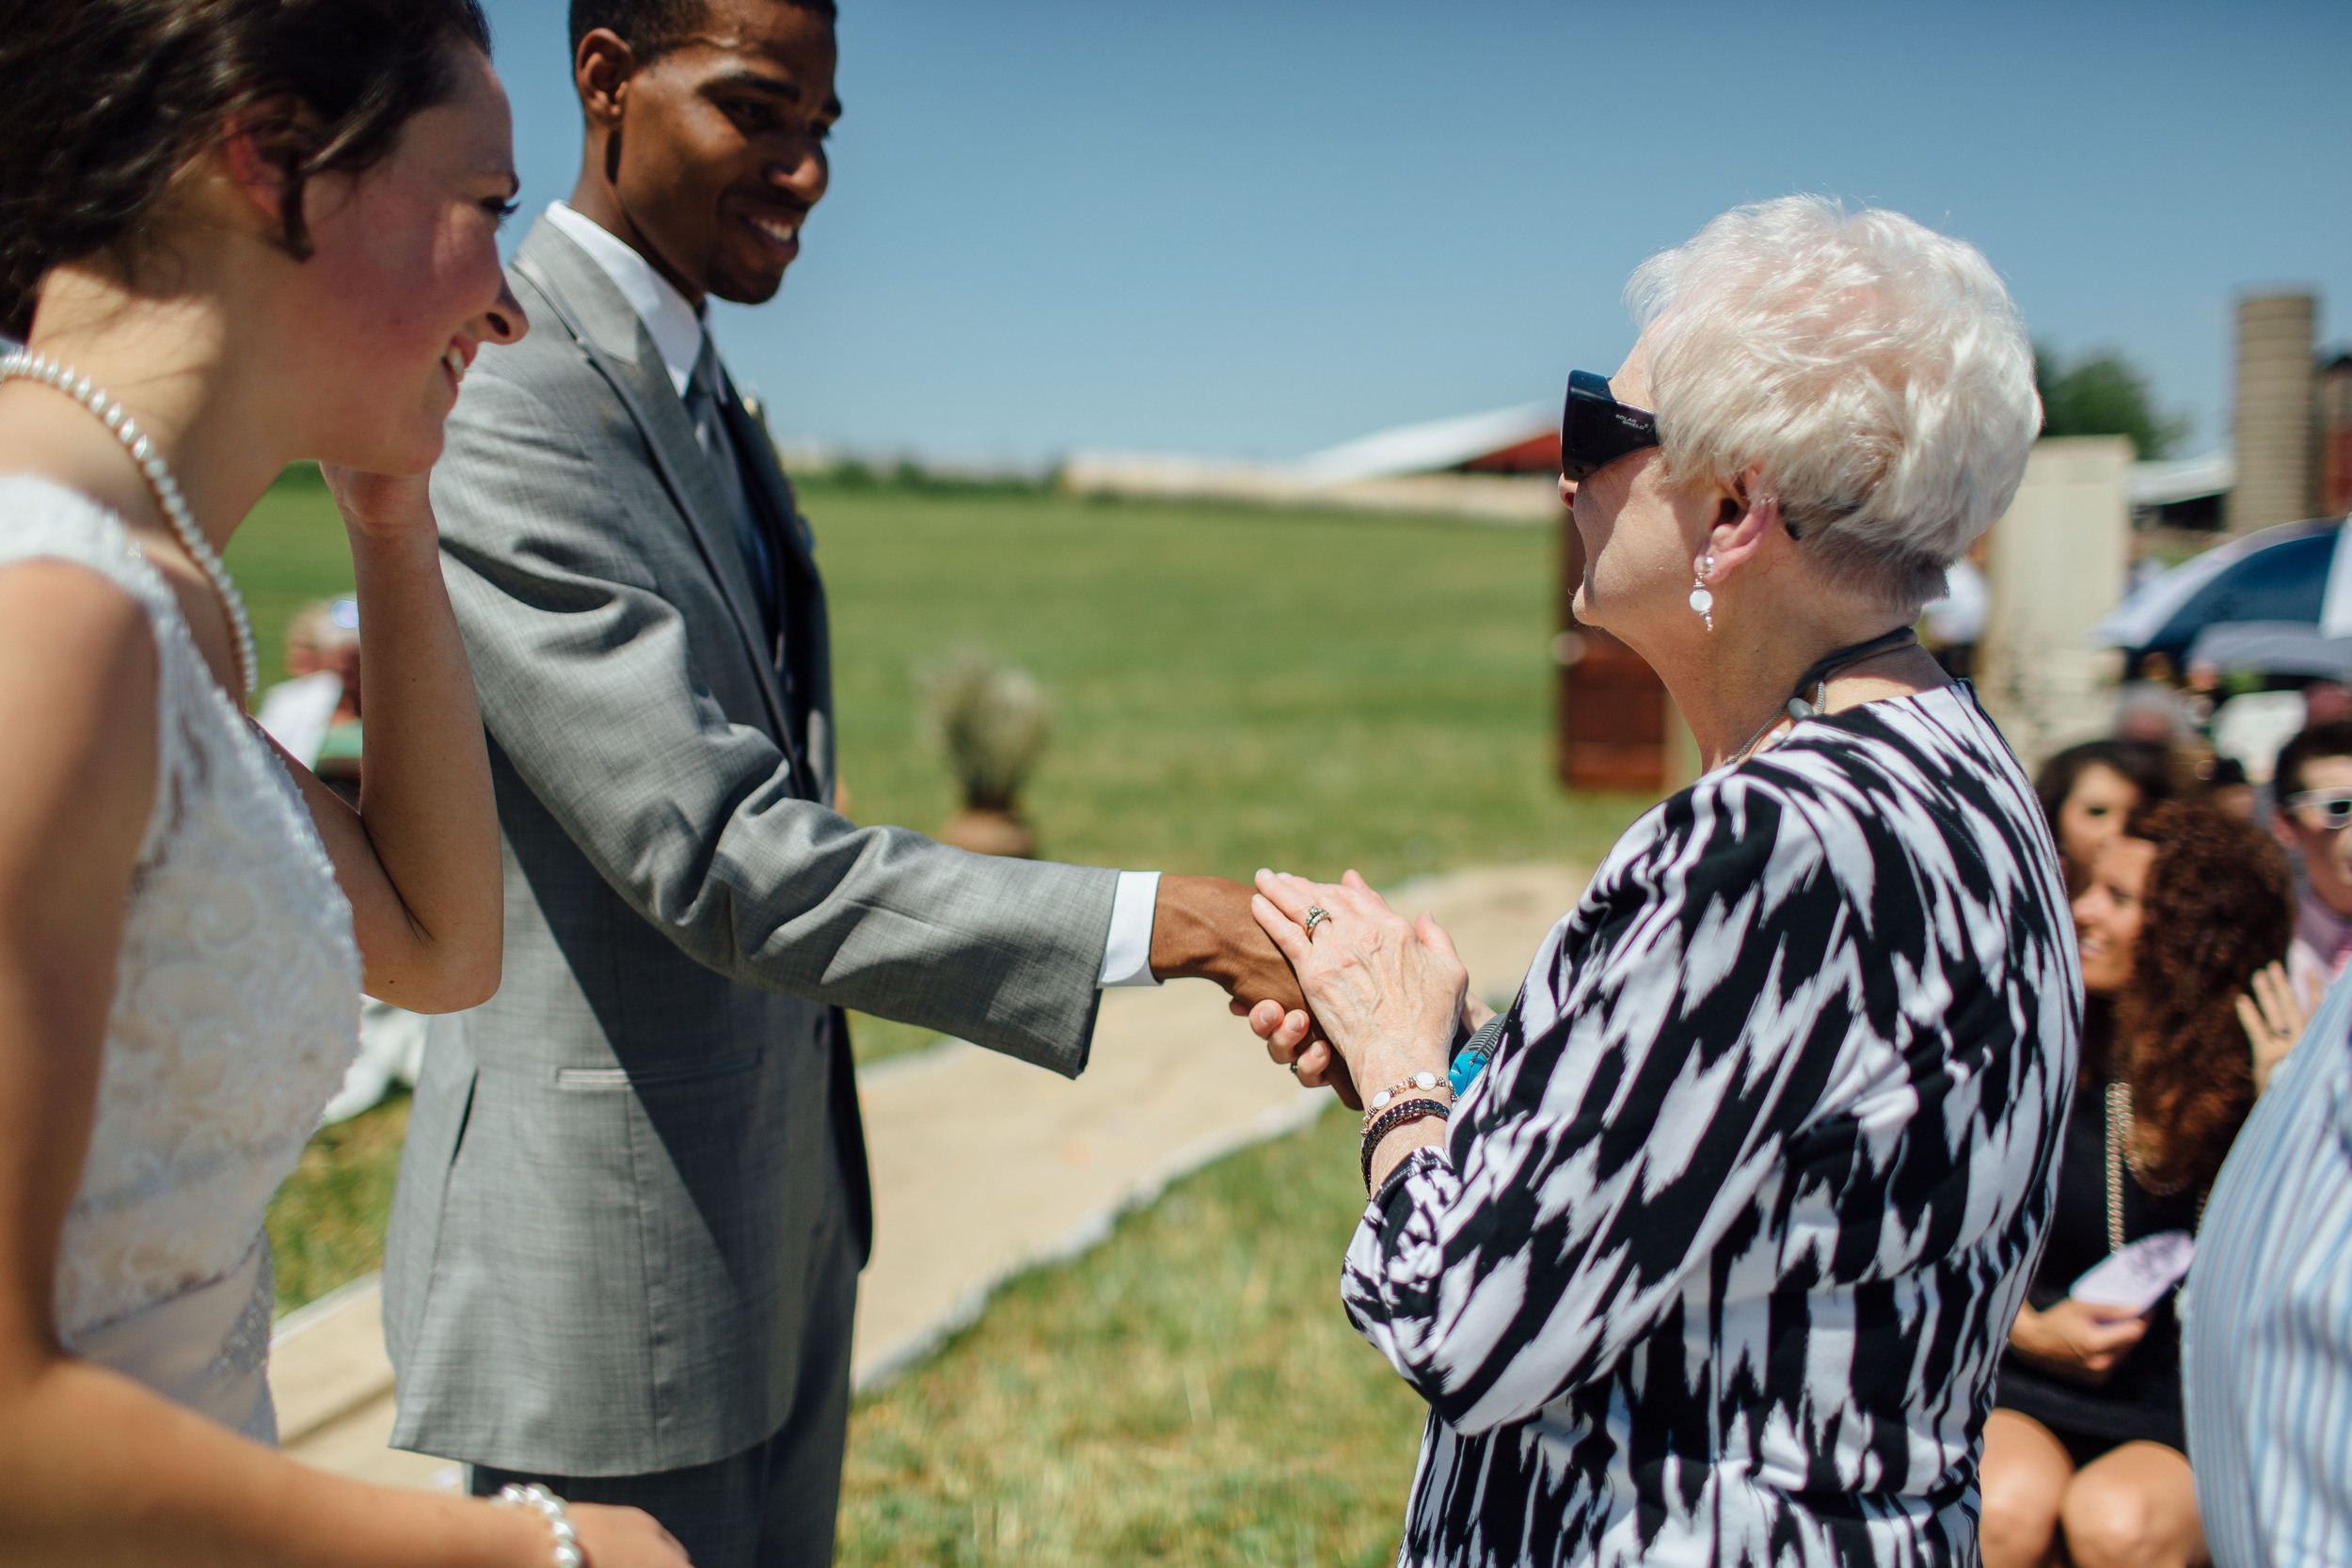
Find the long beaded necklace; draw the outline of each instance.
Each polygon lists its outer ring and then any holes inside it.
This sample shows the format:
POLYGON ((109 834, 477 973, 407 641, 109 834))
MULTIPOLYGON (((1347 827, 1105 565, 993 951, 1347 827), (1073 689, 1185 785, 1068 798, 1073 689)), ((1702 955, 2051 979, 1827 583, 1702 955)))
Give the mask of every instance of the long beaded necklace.
POLYGON ((2111 1253, 2122 1251, 2125 1244, 2122 1179, 2132 1130, 2131 1094, 2128 1085, 2119 1080, 2107 1085, 2106 1096, 2106 1162, 2108 1236, 2111 1253))
POLYGON ((0 381, 26 378, 48 386, 78 401, 119 440, 139 467, 181 546, 207 577, 232 629, 239 674, 245 696, 249 699, 258 688, 258 657, 249 616, 240 594, 216 551, 200 531, 164 458, 117 399, 61 362, 19 347, 0 356, 0 381))
MULTIPOLYGON (((2108 1083, 2106 1093, 2106 1164, 2108 1233, 2111 1252, 2121 1252, 2125 1246, 2123 1173, 2127 1166, 2145 1190, 2164 1197, 2179 1188, 2157 1189, 2150 1187, 2133 1143, 2135 1127, 2130 1085, 2120 1080, 2108 1083)), ((2200 1229, 2211 1187, 2200 1196, 2197 1212, 2197 1225, 2200 1229)))

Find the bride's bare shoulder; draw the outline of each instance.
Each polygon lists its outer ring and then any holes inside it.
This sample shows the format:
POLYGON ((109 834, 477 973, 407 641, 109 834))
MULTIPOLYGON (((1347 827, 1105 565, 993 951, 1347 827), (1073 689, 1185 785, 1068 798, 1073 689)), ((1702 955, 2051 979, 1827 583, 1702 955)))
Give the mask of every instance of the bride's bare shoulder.
POLYGON ((111 769, 125 768, 151 781, 154 767, 159 681, 156 642, 147 610, 127 590, 91 567, 63 558, 35 557, 0 562, 0 734, 13 761, 0 769, 0 792, 30 782, 27 773, 62 768, 100 784, 111 769))

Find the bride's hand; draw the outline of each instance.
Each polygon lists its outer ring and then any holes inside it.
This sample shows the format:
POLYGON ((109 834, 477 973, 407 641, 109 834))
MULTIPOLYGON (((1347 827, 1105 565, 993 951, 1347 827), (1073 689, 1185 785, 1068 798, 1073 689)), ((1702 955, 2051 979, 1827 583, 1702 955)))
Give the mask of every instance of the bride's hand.
POLYGON ((568 1510, 587 1568, 691 1568, 690 1559, 681 1544, 649 1514, 634 1508, 572 1503, 568 1510))
POLYGON ((366 538, 421 531, 431 538, 437 531, 429 493, 429 473, 407 475, 383 475, 322 463, 321 471, 357 545, 366 538))
MULTIPOLYGON (((1286 875, 1261 871, 1252 911, 1296 972, 1307 1001, 1357 1086, 1391 1083, 1422 1070, 1445 1072, 1457 1021, 1463 1014, 1468 974, 1446 934, 1425 914, 1409 925, 1352 870, 1337 884, 1317 884, 1286 875), (1303 928, 1310 909, 1319 906, 1328 913, 1311 935, 1303 928)), ((1263 1006, 1250 1020, 1279 1059, 1285 1050, 1314 1052, 1297 1020, 1272 1017, 1263 1006)))

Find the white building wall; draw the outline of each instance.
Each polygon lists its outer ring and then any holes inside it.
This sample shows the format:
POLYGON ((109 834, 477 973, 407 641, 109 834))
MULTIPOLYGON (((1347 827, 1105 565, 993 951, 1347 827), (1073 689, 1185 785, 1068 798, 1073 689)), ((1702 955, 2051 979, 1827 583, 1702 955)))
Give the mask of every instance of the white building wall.
POLYGON ((2109 733, 2121 653, 2089 646, 2085 636, 2120 600, 2126 581, 2130 540, 2128 481, 2134 449, 2123 437, 2048 437, 2036 444, 2015 501, 1989 535, 1986 567, 1991 607, 1977 658, 1976 680, 1986 706, 2029 770, 2057 750, 2109 733))

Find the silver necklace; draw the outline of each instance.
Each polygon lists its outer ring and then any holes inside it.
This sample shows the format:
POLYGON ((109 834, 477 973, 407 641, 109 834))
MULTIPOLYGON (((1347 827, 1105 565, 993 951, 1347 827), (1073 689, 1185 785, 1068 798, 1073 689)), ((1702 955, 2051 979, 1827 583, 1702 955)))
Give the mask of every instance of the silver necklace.
POLYGON ((241 596, 219 556, 199 529, 167 464, 119 401, 62 362, 19 348, 0 356, 0 380, 24 379, 37 381, 63 392, 84 405, 121 442, 140 469, 181 546, 207 577, 232 629, 238 670, 245 696, 249 699, 258 689, 258 659, 250 619, 241 596))

